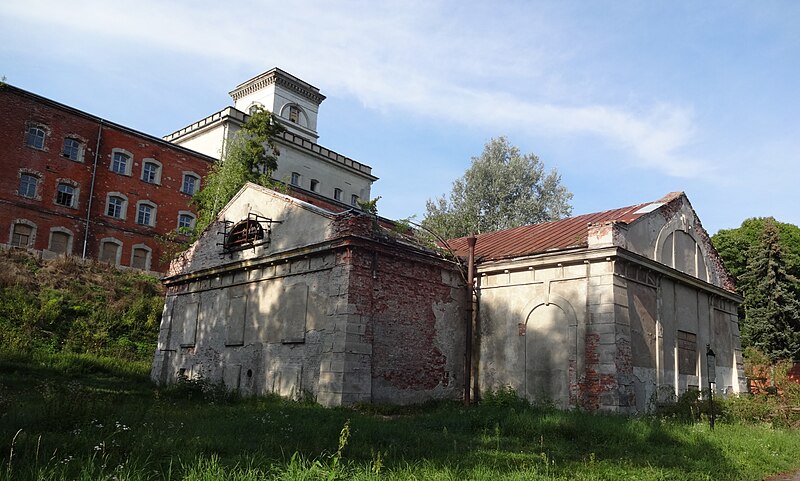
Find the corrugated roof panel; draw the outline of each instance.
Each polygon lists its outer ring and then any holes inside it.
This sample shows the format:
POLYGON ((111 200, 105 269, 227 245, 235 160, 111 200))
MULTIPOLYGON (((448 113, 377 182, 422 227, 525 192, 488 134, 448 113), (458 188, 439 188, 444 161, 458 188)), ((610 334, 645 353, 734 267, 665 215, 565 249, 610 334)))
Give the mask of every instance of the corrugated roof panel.
MULTIPOLYGON (((588 246, 588 225, 612 222, 630 223, 642 216, 657 209, 683 193, 674 192, 657 201, 573 217, 546 223, 525 226, 477 235, 476 258, 480 260, 490 260, 516 257, 572 248, 588 246)), ((467 244, 466 237, 448 240, 448 245, 459 255, 465 256, 467 252, 467 244)))

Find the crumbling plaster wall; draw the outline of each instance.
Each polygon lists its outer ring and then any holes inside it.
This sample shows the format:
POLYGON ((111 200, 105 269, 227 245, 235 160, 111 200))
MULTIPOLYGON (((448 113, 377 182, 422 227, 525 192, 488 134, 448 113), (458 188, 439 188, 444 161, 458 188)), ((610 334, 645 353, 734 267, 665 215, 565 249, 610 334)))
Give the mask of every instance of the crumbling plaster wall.
POLYGON ((297 397, 307 392, 314 393, 319 377, 319 363, 326 334, 332 331, 331 293, 337 286, 332 274, 336 269, 336 257, 329 252, 319 255, 239 269, 218 275, 212 274, 187 282, 169 286, 153 370, 153 378, 163 383, 173 383, 181 372, 191 378, 203 378, 213 382, 224 382, 227 388, 247 394, 277 393, 288 397, 297 397))
POLYGON ((717 354, 716 387, 719 392, 744 392, 744 380, 734 294, 621 251, 616 244, 631 246, 624 239, 625 231, 610 224, 589 227, 608 241, 593 249, 562 255, 550 254, 512 261, 479 264, 479 386, 484 390, 510 386, 532 401, 549 402, 559 406, 625 413, 647 412, 658 402, 672 399, 689 389, 707 387, 706 344, 710 344, 717 354), (688 364, 681 357, 694 357, 688 364))
POLYGON ((478 381, 481 391, 497 389, 510 386, 534 402, 552 403, 561 407, 581 407, 591 410, 603 409, 616 411, 629 403, 620 401, 628 398, 627 387, 619 385, 619 375, 630 368, 624 346, 629 340, 616 326, 622 302, 615 281, 613 260, 602 257, 592 259, 572 256, 540 260, 533 259, 506 265, 481 266, 479 282, 479 330, 478 381), (543 362, 557 378, 548 378, 540 366, 543 362), (554 356, 549 360, 541 355, 544 350, 554 356))

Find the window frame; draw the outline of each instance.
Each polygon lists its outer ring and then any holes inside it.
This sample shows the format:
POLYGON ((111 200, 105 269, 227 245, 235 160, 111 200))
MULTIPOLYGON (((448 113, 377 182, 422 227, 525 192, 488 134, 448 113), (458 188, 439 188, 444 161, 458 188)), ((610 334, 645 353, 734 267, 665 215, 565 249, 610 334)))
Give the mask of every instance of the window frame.
POLYGON ((310 182, 310 190, 313 192, 319 192, 320 188, 319 190, 320 183, 318 179, 311 179, 310 182))
POLYGON ((176 231, 179 233, 185 233, 181 231, 184 227, 190 231, 193 231, 196 225, 197 216, 193 212, 189 211, 182 211, 184 210, 178 212, 177 222, 176 227, 176 231), (181 221, 183 217, 187 217, 191 219, 190 226, 182 226, 181 221))
POLYGON ((301 183, 302 176, 300 173, 296 172, 292 172, 291 175, 290 180, 290 184, 293 186, 300 187, 301 183))
POLYGON ((18 181, 17 195, 26 199, 41 200, 40 190, 40 186, 42 178, 41 173, 25 170, 20 170, 18 173, 18 181), (23 177, 29 177, 34 180, 33 189, 33 195, 29 196, 21 192, 22 189, 23 177))
POLYGON ((66 159, 71 161, 83 163, 84 157, 85 143, 80 139, 73 136, 66 136, 62 144, 62 149, 61 156, 66 159), (75 157, 70 156, 67 151, 68 147, 67 146, 68 142, 73 142, 78 145, 69 147, 70 152, 74 151, 75 157))
POLYGON ((360 200, 360 197, 356 194, 351 194, 351 198, 350 205, 354 207, 361 207, 358 205, 358 201, 360 200))
POLYGON ((136 214, 135 223, 139 225, 151 227, 156 227, 157 205, 151 201, 145 200, 141 200, 136 203, 136 214), (146 208, 145 207, 150 209, 147 215, 149 216, 149 223, 140 222, 142 208, 146 208))
POLYGON ((111 160, 109 166, 110 171, 119 175, 131 176, 132 168, 134 161, 134 157, 132 153, 124 149, 118 148, 113 148, 111 155, 111 160), (117 155, 122 155, 127 157, 127 160, 125 164, 124 172, 119 171, 115 168, 115 164, 117 161, 117 155))
POLYGON ((69 179, 56 179, 56 185, 55 194, 53 202, 57 205, 64 207, 75 209, 78 207, 78 202, 80 190, 78 183, 69 179), (58 201, 62 193, 60 188, 63 186, 68 187, 73 190, 69 194, 71 197, 69 205, 58 201))
POLYGON ((140 179, 145 182, 150 184, 157 185, 161 185, 162 170, 162 164, 158 161, 152 158, 145 158, 142 162, 141 174, 140 179), (145 176, 146 171, 145 170, 148 165, 154 166, 155 170, 152 174, 153 176, 153 180, 146 179, 145 176))
POLYGON ((343 190, 339 188, 334 188, 333 196, 334 200, 340 201, 341 203, 342 199, 343 190))
POLYGON ((24 141, 26 146, 35 150, 46 151, 47 138, 49 135, 49 129, 43 124, 33 122, 29 122, 26 126, 25 136, 24 141), (41 136, 32 134, 33 129, 41 132, 41 136))
POLYGON ((9 231, 9 246, 19 248, 32 249, 35 245, 37 230, 37 225, 33 222, 27 219, 14 219, 11 223, 9 231), (15 229, 17 225, 23 225, 32 229, 28 235, 28 240, 26 245, 22 245, 14 243, 15 229))
POLYGON ((299 124, 300 122, 301 109, 297 105, 291 104, 293 105, 289 105, 289 109, 288 116, 289 121, 293 123, 299 124))
POLYGON ((127 209, 129 202, 127 196, 119 192, 109 192, 106 196, 106 207, 104 213, 107 217, 115 219, 123 220, 127 220, 127 209), (122 204, 120 208, 120 217, 114 216, 109 214, 109 209, 111 202, 111 198, 118 198, 122 200, 122 204))
POLYGON ((185 194, 192 196, 199 191, 200 188, 201 176, 196 173, 192 171, 184 171, 182 176, 181 189, 180 191, 185 194), (193 178, 193 185, 192 192, 188 192, 185 188, 187 178, 193 178))

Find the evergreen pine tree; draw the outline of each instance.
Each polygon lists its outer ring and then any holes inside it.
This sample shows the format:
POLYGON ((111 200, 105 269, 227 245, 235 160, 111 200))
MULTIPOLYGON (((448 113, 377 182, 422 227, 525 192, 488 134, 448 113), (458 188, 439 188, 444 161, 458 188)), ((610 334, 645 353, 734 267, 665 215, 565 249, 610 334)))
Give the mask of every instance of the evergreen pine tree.
POLYGON ((747 271, 740 276, 741 288, 745 295, 744 303, 745 317, 742 326, 743 345, 755 347, 764 353, 773 361, 782 360, 800 359, 800 305, 794 289, 799 281, 787 271, 786 255, 779 239, 779 233, 774 219, 767 219, 760 243, 753 246, 748 253, 747 271))

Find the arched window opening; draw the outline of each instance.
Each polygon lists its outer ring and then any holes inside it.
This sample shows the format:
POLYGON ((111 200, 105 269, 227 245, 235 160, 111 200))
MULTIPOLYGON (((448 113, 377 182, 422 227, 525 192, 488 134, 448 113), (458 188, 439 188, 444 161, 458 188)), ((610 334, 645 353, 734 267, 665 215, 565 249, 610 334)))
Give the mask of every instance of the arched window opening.
POLYGON ((241 221, 235 224, 229 221, 225 221, 224 240, 222 244, 223 250, 223 255, 236 251, 263 245, 269 245, 271 238, 271 225, 281 222, 251 213, 249 213, 247 219, 241 221))

